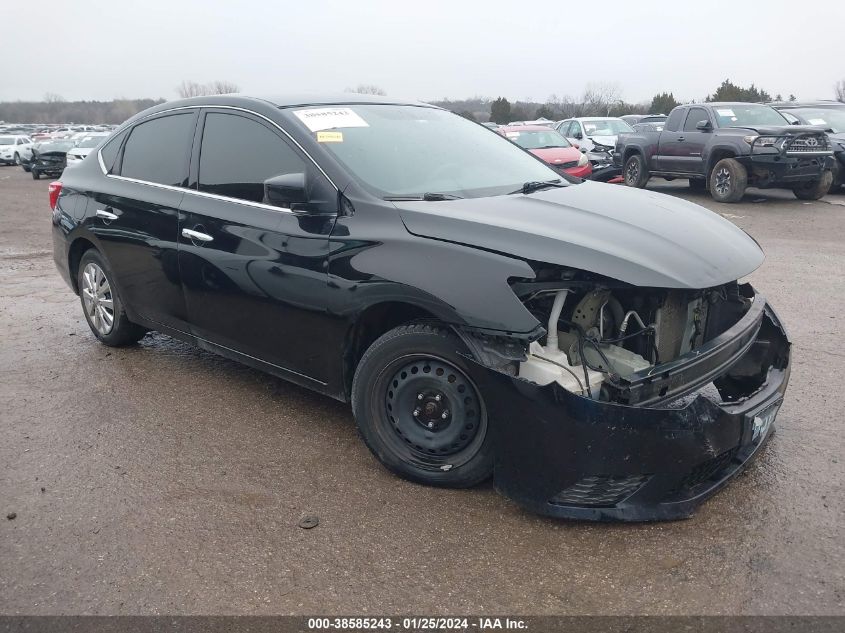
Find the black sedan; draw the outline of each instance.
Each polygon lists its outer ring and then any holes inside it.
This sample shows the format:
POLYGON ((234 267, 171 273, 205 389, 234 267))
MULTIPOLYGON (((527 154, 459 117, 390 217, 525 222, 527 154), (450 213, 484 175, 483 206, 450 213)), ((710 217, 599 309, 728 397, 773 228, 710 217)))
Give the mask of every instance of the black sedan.
POLYGON ((67 164, 67 152, 75 146, 75 142, 67 140, 57 140, 55 141, 42 142, 33 147, 32 156, 27 166, 28 167, 33 179, 38 179, 43 175, 55 177, 60 176, 64 170, 67 164))
POLYGON ((686 517, 756 455, 771 433, 789 377, 790 343, 772 307, 743 279, 760 265, 764 256, 754 240, 721 216, 685 201, 655 193, 571 179, 496 133, 437 107, 376 97, 343 95, 323 98, 256 99, 237 96, 200 97, 154 106, 125 123, 105 145, 51 187, 54 257, 59 271, 79 298, 92 334, 107 346, 129 345, 153 329, 350 403, 362 438, 380 462, 402 477, 427 485, 465 487, 493 477, 499 490, 538 513, 595 520, 653 520, 686 517))

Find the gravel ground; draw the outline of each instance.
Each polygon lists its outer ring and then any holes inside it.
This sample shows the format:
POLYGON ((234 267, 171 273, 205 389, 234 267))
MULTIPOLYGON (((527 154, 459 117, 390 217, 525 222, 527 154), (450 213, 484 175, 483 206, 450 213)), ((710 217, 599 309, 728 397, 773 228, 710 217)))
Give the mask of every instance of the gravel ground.
POLYGON ((692 199, 722 214, 756 237, 769 256, 751 280, 775 304, 795 341, 792 380, 773 438, 757 463, 685 522, 615 525, 564 522, 530 515, 487 486, 467 491, 432 490, 399 480, 382 469, 358 439, 348 406, 155 334, 136 347, 115 351, 94 342, 77 301, 52 266, 47 181, 35 182, 16 167, 0 169, 0 613, 11 614, 297 614, 320 613, 721 614, 845 614, 845 556, 843 530, 845 355, 841 342, 845 331, 845 194, 810 203, 796 201, 789 192, 751 192, 740 205, 720 205, 677 182, 654 184, 653 188, 692 199), (297 526, 304 515, 318 515, 319 526, 308 531, 297 526))

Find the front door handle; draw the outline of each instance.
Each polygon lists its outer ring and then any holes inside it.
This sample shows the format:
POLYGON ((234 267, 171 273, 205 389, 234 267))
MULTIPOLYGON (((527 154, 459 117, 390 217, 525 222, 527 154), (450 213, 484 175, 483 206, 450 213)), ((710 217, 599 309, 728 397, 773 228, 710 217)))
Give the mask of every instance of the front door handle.
POLYGON ((102 218, 102 219, 111 221, 117 219, 118 217, 117 215, 111 212, 104 209, 96 209, 96 217, 102 218))
POLYGON ((213 241, 213 237, 207 234, 196 231, 191 229, 183 228, 181 232, 182 236, 193 240, 197 240, 203 242, 209 242, 213 241))
POLYGON ((677 141, 681 142, 685 140, 685 137, 683 136, 679 136, 677 139, 677 141))

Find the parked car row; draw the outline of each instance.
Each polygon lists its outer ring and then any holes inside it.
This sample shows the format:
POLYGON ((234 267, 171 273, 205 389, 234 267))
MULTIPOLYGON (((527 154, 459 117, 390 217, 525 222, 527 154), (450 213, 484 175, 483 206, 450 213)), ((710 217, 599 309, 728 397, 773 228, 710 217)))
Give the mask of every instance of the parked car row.
POLYGON ((67 138, 49 138, 35 139, 22 135, 10 135, 0 136, 0 162, 9 165, 16 164, 32 174, 33 179, 38 179, 43 175, 58 177, 66 167, 78 163, 109 136, 110 132, 103 131, 95 132, 77 132, 67 138))
POLYGON ((623 169, 625 185, 643 188, 653 176, 669 180, 686 178, 694 189, 708 190, 714 199, 721 202, 738 202, 748 187, 790 189, 798 199, 816 200, 842 185, 845 162, 845 104, 834 102, 761 104, 708 102, 699 104, 687 104, 674 108, 661 128, 633 130, 618 137, 613 155, 615 165, 623 169))

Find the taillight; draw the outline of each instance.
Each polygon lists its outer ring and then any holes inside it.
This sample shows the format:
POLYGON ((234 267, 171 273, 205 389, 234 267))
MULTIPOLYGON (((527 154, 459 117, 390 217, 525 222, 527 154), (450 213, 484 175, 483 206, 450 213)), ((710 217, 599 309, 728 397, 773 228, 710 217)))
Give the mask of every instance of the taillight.
POLYGON ((52 210, 55 210, 60 193, 62 189, 62 183, 59 181, 55 181, 50 183, 48 189, 50 206, 52 210))

